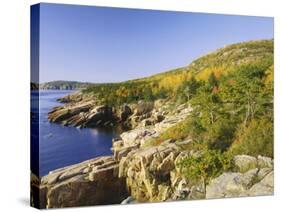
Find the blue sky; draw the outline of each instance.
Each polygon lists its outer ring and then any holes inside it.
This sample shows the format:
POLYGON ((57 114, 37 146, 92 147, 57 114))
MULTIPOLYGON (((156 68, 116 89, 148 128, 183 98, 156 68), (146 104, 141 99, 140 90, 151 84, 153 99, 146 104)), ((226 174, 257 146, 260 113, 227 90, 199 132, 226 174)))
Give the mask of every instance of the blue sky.
POLYGON ((175 68, 187 65, 193 60, 201 56, 225 45, 243 41, 273 38, 273 18, 209 14, 197 13, 126 9, 52 4, 41 4, 40 9, 40 82, 56 80, 68 80, 98 82, 115 82, 138 78, 169 70, 175 68))

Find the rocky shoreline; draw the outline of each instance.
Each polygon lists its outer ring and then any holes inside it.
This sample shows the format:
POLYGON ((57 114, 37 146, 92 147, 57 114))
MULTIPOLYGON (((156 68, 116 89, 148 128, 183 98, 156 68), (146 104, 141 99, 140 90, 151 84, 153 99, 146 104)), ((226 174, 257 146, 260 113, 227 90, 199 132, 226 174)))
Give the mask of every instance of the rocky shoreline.
POLYGON ((93 205, 116 204, 126 204, 146 202, 155 202, 177 200, 208 199, 234 197, 256 196, 263 195, 273 195, 274 189, 274 180, 273 159, 260 156, 256 158, 251 156, 243 155, 239 155, 234 158, 234 162, 237 169, 237 172, 226 172, 211 181, 207 184, 203 181, 192 184, 181 174, 176 165, 178 160, 184 157, 189 157, 198 153, 197 152, 187 151, 182 151, 182 146, 189 142, 178 142, 172 143, 166 142, 165 144, 158 146, 143 148, 137 148, 129 151, 127 155, 118 160, 111 156, 99 157, 53 171, 41 178, 40 189, 40 196, 41 208, 52 208, 93 205))
POLYGON ((274 190, 273 182, 274 176, 273 159, 261 156, 255 157, 244 155, 238 155, 233 158, 235 169, 230 172, 225 172, 207 183, 203 180, 192 183, 181 173, 177 165, 179 160, 200 154, 200 151, 185 148, 194 142, 190 139, 180 141, 169 139, 156 146, 147 145, 151 138, 157 137, 164 131, 185 119, 193 109, 186 104, 176 106, 164 100, 158 100, 152 103, 142 102, 136 104, 126 105, 116 108, 98 104, 94 97, 76 93, 60 99, 65 105, 53 109, 49 114, 49 121, 81 128, 83 127, 112 126, 118 124, 125 125, 131 129, 122 133, 119 138, 113 139, 112 148, 113 155, 95 158, 81 163, 53 171, 40 179, 40 196, 41 208, 52 208, 74 206, 110 204, 126 204, 138 202, 154 202, 175 200, 206 199, 229 197, 272 195, 274 190))
MULTIPOLYGON (((185 104, 178 106, 176 110, 171 110, 172 105, 169 101, 161 99, 151 102, 140 101, 137 103, 129 104, 125 104, 121 106, 116 106, 100 105, 94 95, 86 95, 79 92, 64 97, 57 100, 60 102, 65 103, 65 105, 56 107, 48 113, 48 117, 49 121, 61 124, 67 126, 73 126, 78 128, 93 127, 100 127, 122 125, 129 129, 134 129, 140 127, 152 126, 163 121, 166 116, 170 116, 181 113, 182 117, 180 118, 185 118, 187 113, 192 109, 185 104)), ((174 120, 174 122, 178 122, 178 120, 174 120)))

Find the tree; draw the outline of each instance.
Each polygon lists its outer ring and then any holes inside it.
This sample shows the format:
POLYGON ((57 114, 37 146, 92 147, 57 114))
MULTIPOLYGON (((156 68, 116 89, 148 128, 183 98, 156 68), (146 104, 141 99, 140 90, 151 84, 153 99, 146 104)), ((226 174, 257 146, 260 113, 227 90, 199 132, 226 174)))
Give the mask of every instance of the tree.
POLYGON ((244 125, 246 126, 249 120, 254 119, 258 115, 263 113, 265 109, 265 106, 272 97, 271 95, 268 95, 268 92, 264 92, 265 87, 262 81, 264 74, 264 70, 260 66, 250 65, 245 65, 247 66, 242 66, 238 69, 237 69, 235 73, 228 77, 228 79, 223 82, 221 86, 221 90, 220 95, 224 102, 232 106, 232 111, 241 115, 243 120, 244 125))
POLYGON ((146 101, 153 101, 154 99, 154 97, 152 91, 150 87, 145 87, 143 93, 143 99, 146 101))
POLYGON ((215 72, 212 72, 209 77, 208 80, 209 87, 210 85, 213 89, 216 85, 217 88, 218 84, 218 81, 214 73, 215 72))
POLYGON ((189 102, 194 95, 195 97, 198 88, 199 88, 201 84, 192 76, 190 80, 184 81, 180 87, 179 88, 177 92, 179 97, 182 101, 187 101, 189 102))
POLYGON ((207 85, 201 87, 198 91, 197 95, 193 98, 191 102, 194 107, 197 108, 194 110, 201 114, 201 118, 204 123, 205 127, 211 124, 214 124, 215 122, 222 113, 222 109, 223 107, 222 102, 218 94, 214 94, 213 95, 212 90, 208 84, 205 84, 207 85))

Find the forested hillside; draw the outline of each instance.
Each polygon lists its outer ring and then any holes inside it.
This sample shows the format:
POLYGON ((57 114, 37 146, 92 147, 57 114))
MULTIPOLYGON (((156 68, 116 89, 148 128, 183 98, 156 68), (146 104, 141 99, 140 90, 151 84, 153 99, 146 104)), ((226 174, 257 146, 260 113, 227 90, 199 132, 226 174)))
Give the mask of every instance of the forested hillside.
POLYGON ((174 100, 185 101, 191 98, 194 94, 194 90, 207 82, 210 77, 218 81, 223 80, 227 77, 238 69, 247 66, 257 66, 263 69, 268 69, 266 74, 267 80, 270 83, 272 77, 273 61, 273 40, 261 40, 231 45, 204 56, 196 60, 186 67, 180 68, 148 77, 119 83, 112 83, 93 85, 84 90, 85 93, 96 93, 101 101, 110 104, 118 104, 134 102, 142 99, 147 101, 162 98, 173 98, 174 100))
POLYGON ((126 103, 136 102, 140 100, 149 101, 154 101, 161 98, 168 99, 176 105, 184 103, 190 104, 194 110, 185 120, 169 129, 158 137, 153 139, 146 145, 158 145, 167 139, 184 140, 188 138, 194 140, 192 148, 206 149, 213 151, 217 154, 225 153, 232 154, 247 154, 256 156, 260 154, 273 157, 273 44, 273 40, 262 40, 236 44, 225 47, 198 59, 193 62, 188 66, 152 76, 140 79, 123 82, 90 86, 83 92, 88 93, 94 92, 102 102, 111 105, 118 105, 126 103))

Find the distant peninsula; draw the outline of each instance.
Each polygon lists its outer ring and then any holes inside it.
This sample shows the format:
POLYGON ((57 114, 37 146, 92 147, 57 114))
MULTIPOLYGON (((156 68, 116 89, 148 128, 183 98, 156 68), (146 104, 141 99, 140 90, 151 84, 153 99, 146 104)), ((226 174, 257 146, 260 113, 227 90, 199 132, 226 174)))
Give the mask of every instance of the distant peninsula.
POLYGON ((60 80, 58 81, 53 81, 40 84, 40 89, 47 90, 79 90, 85 88, 90 85, 92 85, 92 83, 86 82, 70 81, 66 81, 60 80))

